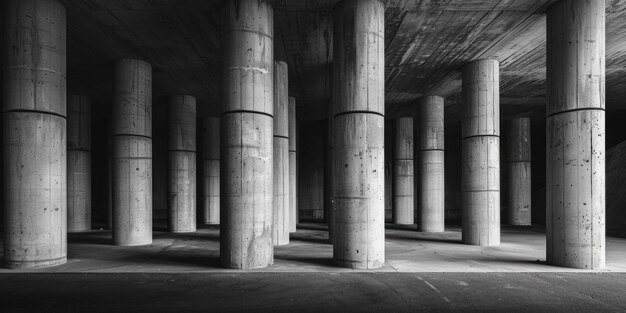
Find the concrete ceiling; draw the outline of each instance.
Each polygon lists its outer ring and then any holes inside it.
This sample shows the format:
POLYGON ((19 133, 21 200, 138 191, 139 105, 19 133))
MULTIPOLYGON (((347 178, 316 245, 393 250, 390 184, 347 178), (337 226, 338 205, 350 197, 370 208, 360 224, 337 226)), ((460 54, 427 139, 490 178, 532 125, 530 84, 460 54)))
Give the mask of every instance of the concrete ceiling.
MULTIPOLYGON (((447 123, 457 123, 460 118, 460 68, 466 62, 481 58, 495 58, 501 61, 501 98, 503 119, 518 115, 531 115, 538 118, 543 117, 545 96, 545 8, 555 0, 387 0, 386 5, 386 105, 388 118, 409 114, 423 94, 439 94, 447 97, 447 123)), ((221 56, 219 26, 219 7, 223 0, 61 0, 66 4, 68 13, 68 76, 70 92, 85 94, 102 104, 110 103, 112 60, 123 57, 141 58, 154 65, 154 94, 156 99, 171 94, 189 94, 197 97, 202 115, 218 115, 220 100, 221 56)), ((290 67, 290 94, 298 98, 299 118, 325 118, 330 92, 330 68, 332 60, 332 7, 336 0, 275 0, 275 55, 277 60, 286 60, 290 67)), ((626 108, 626 0, 607 0, 607 108, 612 109, 626 108)))

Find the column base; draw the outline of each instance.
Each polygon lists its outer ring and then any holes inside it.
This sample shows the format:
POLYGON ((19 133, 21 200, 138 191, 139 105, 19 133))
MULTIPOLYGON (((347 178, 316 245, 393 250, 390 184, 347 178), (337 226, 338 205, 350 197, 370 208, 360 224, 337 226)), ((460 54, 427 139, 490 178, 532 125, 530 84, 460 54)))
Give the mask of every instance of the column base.
POLYGON ((4 267, 8 269, 16 269, 20 270, 27 269, 32 269, 48 267, 57 266, 63 264, 67 262, 67 257, 60 257, 62 258, 49 259, 45 260, 23 261, 18 261, 4 260, 4 267))

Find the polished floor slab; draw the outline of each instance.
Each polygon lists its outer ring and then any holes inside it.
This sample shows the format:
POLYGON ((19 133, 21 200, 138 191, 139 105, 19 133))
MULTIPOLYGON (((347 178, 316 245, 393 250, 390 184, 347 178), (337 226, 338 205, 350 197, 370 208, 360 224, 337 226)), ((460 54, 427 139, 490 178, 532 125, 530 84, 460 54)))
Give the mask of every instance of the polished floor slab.
MULTIPOLYGON (((523 227, 502 227, 502 244, 498 247, 482 247, 462 245, 460 228, 451 227, 444 233, 421 233, 410 227, 386 226, 386 266, 372 272, 577 272, 581 271, 545 265, 545 234, 539 230, 523 227)), ((222 272, 241 272, 220 268, 219 263, 219 227, 209 226, 187 234, 173 234, 161 231, 154 232, 154 244, 137 247, 119 247, 111 245, 111 232, 101 230, 69 235, 68 262, 60 266, 23 272, 112 273, 130 273, 134 272, 149 273, 222 272)), ((325 226, 320 224, 301 224, 297 232, 292 234, 290 245, 275 247, 275 264, 267 268, 243 272, 357 272, 334 266, 332 262, 332 247, 329 243, 325 226)), ((626 239, 607 237, 607 268, 601 272, 626 272, 626 239)), ((0 269, 0 273, 13 273, 18 271, 0 269)))

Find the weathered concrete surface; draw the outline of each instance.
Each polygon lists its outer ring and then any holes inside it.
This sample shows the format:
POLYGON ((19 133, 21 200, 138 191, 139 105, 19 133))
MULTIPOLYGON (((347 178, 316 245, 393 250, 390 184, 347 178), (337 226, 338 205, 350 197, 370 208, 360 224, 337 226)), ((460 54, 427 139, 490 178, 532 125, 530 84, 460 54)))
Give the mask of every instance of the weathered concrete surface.
POLYGON ((67 232, 78 232, 91 230, 92 219, 91 174, 91 106, 90 99, 86 97, 75 95, 69 95, 67 103, 67 205, 67 232))
POLYGON ((478 60, 466 64, 463 69, 463 96, 465 109, 462 126, 462 178, 463 240, 465 244, 485 246, 496 246, 500 244, 500 154, 499 137, 500 133, 499 92, 499 62, 495 60, 478 60))
POLYGON ((61 264, 66 262, 67 201, 66 130, 66 8, 55 0, 10 0, 4 2, 4 47, 2 107, 3 127, 3 181, 4 241, 4 266, 8 268, 34 268, 61 264))
POLYGON ((151 244, 152 240, 152 110, 152 70, 151 65, 143 61, 132 59, 120 59, 115 62, 114 77, 114 100, 112 114, 113 158, 112 188, 113 202, 112 212, 113 230, 113 241, 115 245, 130 246, 151 244))
POLYGON ((416 179, 418 211, 418 229, 424 232, 443 232, 445 228, 445 194, 444 119, 444 98, 439 96, 426 96, 421 99, 415 118, 415 145, 416 179))
POLYGON ((295 232, 298 222, 299 213, 298 209, 297 192, 298 189, 297 180, 297 118, 296 99, 292 97, 289 97, 288 120, 289 152, 289 188, 290 192, 289 196, 290 232, 295 232))
POLYGON ((615 273, 594 274, 550 273, 519 273, 503 275, 499 273, 426 273, 415 275, 387 273, 256 273, 236 274, 230 273, 202 275, 188 273, 151 275, 125 273, 90 275, 75 274, 55 275, 5 275, 0 290, 5 297, 4 306, 10 312, 32 312, 46 306, 48 312, 66 312, 70 310, 97 312, 108 312, 123 307, 133 307, 134 312, 201 312, 203 307, 220 312, 234 312, 249 311, 252 306, 255 312, 418 312, 426 309, 430 312, 564 312, 576 313, 626 311, 626 301, 623 296, 626 281, 623 274, 615 273), (39 295, 37 301, 31 301, 31 294, 39 295), (80 290, 81 297, 75 297, 76 290, 80 290), (177 301, 172 301, 172 295, 176 295, 177 301), (46 292, 53 288, 55 293, 46 292))
POLYGON ((201 196, 203 217, 202 218, 204 224, 218 225, 220 222, 220 117, 210 117, 203 119, 202 134, 202 192, 201 196))
POLYGON ((579 1, 565 0, 556 3, 547 9, 547 108, 546 113, 547 133, 547 173, 546 192, 547 262, 554 265, 577 268, 597 269, 605 267, 605 75, 605 1, 579 1))
POLYGON ((274 71, 273 36, 273 9, 267 1, 249 0, 238 1, 228 0, 222 7, 223 56, 224 68, 223 78, 224 98, 222 102, 221 131, 221 207, 221 236, 220 255, 222 266, 229 268, 242 269, 263 268, 273 263, 272 225, 273 181, 273 75, 274 71))
POLYGON ((393 185, 392 189, 393 193, 393 223, 402 225, 411 224, 415 224, 414 215, 414 208, 415 202, 414 191, 414 172, 413 117, 403 117, 395 120, 394 125, 393 158, 393 173, 392 177, 393 185))
POLYGON ((508 150, 508 223, 512 225, 531 225, 531 205, 532 201, 531 194, 531 129, 530 118, 525 117, 521 118, 514 118, 509 123, 508 136, 507 140, 508 150))
POLYGON ((274 122, 273 155, 274 159, 273 166, 273 187, 274 191, 273 206, 273 245, 284 245, 289 244, 289 235, 293 221, 290 218, 289 196, 290 192, 289 179, 289 123, 288 68, 287 63, 279 61, 274 64, 274 122))
POLYGON ((379 268, 384 265, 385 256, 384 233, 384 56, 384 4, 377 0, 343 0, 334 7, 334 56, 333 79, 334 149, 334 172, 335 178, 333 195, 336 209, 333 238, 334 251, 333 255, 335 264, 345 267, 367 269, 379 268))
POLYGON ((196 101, 195 97, 184 95, 170 96, 168 108, 169 135, 168 146, 169 154, 168 191, 169 228, 171 232, 192 232, 196 230, 196 131, 196 101))

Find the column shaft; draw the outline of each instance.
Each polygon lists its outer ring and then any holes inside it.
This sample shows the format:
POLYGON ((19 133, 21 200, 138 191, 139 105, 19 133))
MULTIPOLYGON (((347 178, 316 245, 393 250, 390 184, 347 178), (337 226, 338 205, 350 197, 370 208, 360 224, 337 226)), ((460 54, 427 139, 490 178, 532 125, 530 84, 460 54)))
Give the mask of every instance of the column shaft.
POLYGON ((203 224, 209 224, 216 225, 220 224, 220 117, 210 117, 203 120, 202 135, 202 149, 203 153, 202 160, 202 198, 203 224))
POLYGON ((222 265, 227 268, 248 269, 267 267, 273 263, 272 227, 273 223, 273 96, 274 91, 273 84, 274 63, 273 46, 273 9, 268 2, 261 0, 227 0, 222 7, 222 16, 224 76, 223 83, 224 88, 221 123, 221 210, 221 221, 220 254, 222 265))
POLYGON ((177 95, 170 97, 168 109, 169 129, 169 165, 168 180, 169 190, 168 194, 169 228, 171 232, 196 232, 196 100, 193 96, 177 95))
POLYGON ((290 208, 289 203, 290 199, 289 178, 289 116, 288 111, 289 107, 288 84, 288 65, 284 62, 275 62, 274 73, 274 124, 273 155, 274 159, 273 166, 273 187, 274 191, 273 220, 273 241, 274 245, 284 245, 289 244, 289 233, 292 222, 289 215, 290 208))
POLYGON ((530 129, 530 118, 515 118, 510 121, 508 139, 508 179, 509 183, 508 196, 508 222, 512 225, 531 225, 531 152, 530 129))
POLYGON ((67 168, 68 174, 67 178, 68 188, 67 194, 68 198, 67 203, 67 228, 68 232, 79 232, 91 230, 91 106, 89 98, 73 95, 69 95, 67 105, 67 168))
POLYGON ((463 243, 472 245, 493 246, 500 244, 500 176, 499 137, 500 133, 499 118, 499 63, 495 60, 479 60, 468 63, 463 69, 463 85, 464 113, 462 127, 462 181, 463 243))
POLYGON ((295 98, 289 96, 289 107, 288 111, 289 119, 288 123, 289 141, 289 188, 290 192, 289 197, 289 205, 290 209, 289 216, 291 221, 290 224, 290 232, 296 232, 298 220, 297 191, 297 126, 296 103, 295 98))
POLYGON ((547 9, 547 139, 546 208, 547 262, 553 265, 587 269, 599 269, 605 267, 605 80, 605 1, 583 1, 561 0, 547 9))
POLYGON ((143 61, 131 59, 120 59, 115 62, 114 79, 114 99, 112 115, 113 156, 113 209, 112 215, 113 225, 113 244, 125 246, 152 244, 152 91, 152 72, 151 65, 143 61))
POLYGON ((7 0, 4 5, 5 43, 4 47, 3 132, 4 194, 4 267, 22 269, 58 265, 66 262, 67 201, 66 140, 66 14, 64 6, 54 0, 7 0))
POLYGON ((384 17, 384 4, 377 0, 344 0, 335 5, 334 13, 333 112, 334 116, 334 189, 333 193, 336 209, 333 238, 333 254, 335 263, 345 267, 365 269, 380 268, 384 263, 385 258, 384 225, 384 17))
POLYGON ((328 120, 327 124, 327 138, 326 165, 325 178, 324 180, 326 185, 324 190, 326 199, 326 206, 325 215, 326 213, 325 219, 328 225, 328 230, 329 240, 332 244, 333 236, 333 225, 335 210, 334 200, 332 195, 333 189, 333 183, 334 179, 333 172, 334 172, 333 165, 333 154, 334 146, 333 142, 334 138, 333 129, 334 125, 333 120, 332 111, 330 111, 328 120))
POLYGON ((415 119, 417 123, 416 128, 416 171, 419 182, 417 183, 418 193, 418 229, 424 232, 445 232, 445 191, 444 126, 444 98, 439 96, 427 96, 422 98, 415 119))
POLYGON ((414 224, 414 206, 415 202, 414 193, 414 184, 413 121, 412 117, 403 117, 395 120, 394 128, 393 155, 393 176, 392 180, 393 184, 392 190, 393 192, 393 220, 394 224, 414 224))

